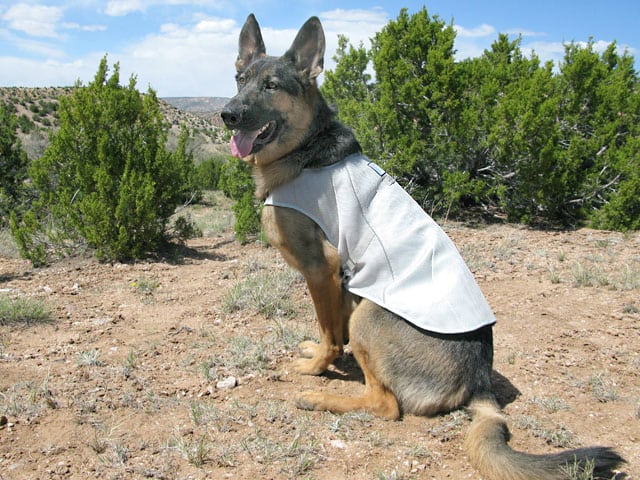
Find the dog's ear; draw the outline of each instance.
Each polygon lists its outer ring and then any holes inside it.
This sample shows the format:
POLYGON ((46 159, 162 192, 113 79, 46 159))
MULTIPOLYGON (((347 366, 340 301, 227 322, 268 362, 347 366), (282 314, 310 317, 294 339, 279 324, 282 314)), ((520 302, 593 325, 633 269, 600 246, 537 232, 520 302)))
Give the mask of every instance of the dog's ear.
POLYGON ((324 34, 320 20, 316 17, 311 17, 301 28, 296 37, 292 45, 284 56, 293 61, 298 71, 303 72, 311 79, 316 78, 323 70, 323 66, 325 47, 325 39, 324 34))
POLYGON ((250 14, 247 18, 241 30, 239 40, 239 54, 235 65, 238 72, 244 69, 253 61, 257 58, 266 56, 266 51, 259 25, 254 15, 250 14))

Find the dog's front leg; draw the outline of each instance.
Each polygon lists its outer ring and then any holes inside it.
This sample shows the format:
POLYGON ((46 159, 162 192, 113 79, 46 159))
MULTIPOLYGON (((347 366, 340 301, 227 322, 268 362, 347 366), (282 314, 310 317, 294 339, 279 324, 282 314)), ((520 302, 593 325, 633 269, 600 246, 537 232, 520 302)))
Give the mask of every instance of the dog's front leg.
POLYGON ((271 243, 280 251, 287 263, 302 273, 307 283, 313 301, 320 330, 320 342, 316 344, 312 342, 304 342, 300 345, 303 355, 307 357, 296 361, 293 367, 297 372, 312 375, 318 375, 324 372, 337 356, 342 353, 348 315, 344 305, 344 297, 340 275, 340 258, 338 252, 326 239, 325 235, 315 222, 295 210, 279 207, 265 206, 262 213, 262 222, 264 230, 271 243))
POLYGON ((318 375, 325 371, 335 358, 342 353, 345 333, 345 320, 343 316, 343 296, 341 279, 339 273, 339 257, 336 252, 328 252, 326 262, 310 270, 303 272, 313 301, 320 330, 320 342, 303 342, 300 346, 302 354, 310 358, 297 360, 294 365, 296 371, 303 374, 318 375))

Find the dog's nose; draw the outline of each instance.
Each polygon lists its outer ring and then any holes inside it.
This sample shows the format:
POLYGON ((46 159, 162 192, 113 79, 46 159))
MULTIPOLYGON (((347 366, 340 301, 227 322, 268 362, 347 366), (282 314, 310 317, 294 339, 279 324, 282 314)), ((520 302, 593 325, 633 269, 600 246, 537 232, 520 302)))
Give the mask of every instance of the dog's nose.
POLYGON ((226 126, 232 128, 236 126, 241 122, 242 118, 242 113, 239 111, 228 106, 225 106, 221 113, 221 116, 226 126))

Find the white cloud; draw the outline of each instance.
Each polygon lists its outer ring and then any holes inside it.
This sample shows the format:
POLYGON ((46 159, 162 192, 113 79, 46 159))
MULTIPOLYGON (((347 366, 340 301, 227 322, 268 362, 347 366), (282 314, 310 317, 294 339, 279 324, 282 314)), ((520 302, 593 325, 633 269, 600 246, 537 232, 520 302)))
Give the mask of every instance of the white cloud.
POLYGON ((148 2, 141 0, 110 0, 107 4, 105 9, 105 13, 110 16, 122 16, 137 11, 142 11, 146 10, 148 2))
POLYGON ((500 33, 505 33, 509 35, 515 36, 530 37, 543 37, 548 35, 543 32, 537 32, 525 29, 519 28, 512 28, 500 33))
POLYGON ((483 38, 497 36, 496 29, 492 26, 487 24, 483 24, 476 27, 468 29, 459 25, 454 25, 454 30, 455 28, 457 38, 483 38))
POLYGON ((375 7, 370 10, 356 9, 348 10, 342 9, 338 9, 322 12, 320 15, 326 25, 331 25, 331 22, 344 23, 376 24, 380 24, 382 21, 385 25, 388 21, 388 15, 384 10, 378 7, 375 7))
POLYGON ((61 25, 64 29, 84 31, 85 32, 89 32, 106 31, 107 27, 104 25, 94 24, 96 25, 81 25, 77 23, 73 22, 66 22, 61 25))
POLYGON ((161 96, 231 96, 235 90, 234 73, 234 64, 237 53, 237 40, 240 28, 233 20, 208 17, 189 25, 166 24, 161 27, 159 32, 148 36, 141 41, 120 52, 110 55, 110 61, 120 61, 122 76, 137 75, 139 89, 144 90, 150 85, 161 96))
POLYGON ((565 47, 562 42, 552 42, 537 41, 533 42, 529 42, 521 45, 521 50, 525 56, 530 57, 534 54, 540 59, 542 63, 552 60, 557 68, 559 62, 564 58, 565 47))
POLYGON ((18 50, 34 54, 44 58, 62 58, 66 55, 64 51, 48 43, 27 39, 17 39, 12 43, 18 50))
POLYGON ((330 11, 322 12, 319 16, 322 22, 327 42, 327 52, 328 56, 327 61, 334 54, 337 48, 337 41, 338 35, 343 35, 347 37, 352 45, 358 46, 362 42, 365 48, 369 48, 370 44, 369 40, 389 22, 389 16, 385 11, 379 8, 374 8, 371 10, 350 10, 338 9, 330 11))
MULTIPOLYGON (((66 54, 60 49, 48 42, 29 38, 24 38, 11 32, 10 30, 4 29, 0 29, 0 39, 11 45, 14 50, 30 53, 45 58, 60 58, 66 54)), ((5 70, 1 70, 4 76, 6 72, 5 70)))
POLYGON ((204 19, 197 23, 194 29, 195 32, 204 34, 208 33, 217 34, 221 34, 224 32, 229 33, 234 32, 237 27, 236 22, 230 19, 225 19, 212 18, 208 19, 204 19))
POLYGON ((31 36, 41 37, 60 38, 56 30, 57 22, 62 18, 63 12, 62 8, 58 7, 20 3, 10 7, 2 16, 3 20, 7 21, 11 29, 20 31, 26 33, 31 36))
POLYGON ((489 49, 491 44, 497 37, 496 29, 492 26, 487 24, 482 24, 472 28, 468 28, 457 24, 453 26, 456 33, 454 45, 456 59, 460 60, 477 57, 483 54, 485 49, 489 49))
POLYGON ((144 12, 148 9, 153 7, 167 5, 187 5, 214 6, 218 3, 214 0, 109 0, 105 8, 105 13, 110 16, 123 16, 135 12, 144 12))
POLYGON ((78 79, 82 80, 85 84, 92 79, 98 68, 100 57, 90 57, 70 62, 66 62, 51 60, 45 62, 28 59, 12 57, 0 57, 0 69, 3 73, 2 78, 2 85, 9 86, 39 87, 48 86, 73 86, 78 79))

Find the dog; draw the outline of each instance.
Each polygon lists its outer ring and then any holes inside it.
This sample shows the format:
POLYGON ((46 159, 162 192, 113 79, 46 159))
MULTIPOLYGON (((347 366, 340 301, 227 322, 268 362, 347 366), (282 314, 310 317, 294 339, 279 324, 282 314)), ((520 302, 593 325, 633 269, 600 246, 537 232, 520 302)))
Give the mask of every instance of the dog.
POLYGON ((320 328, 320 343, 304 342, 299 346, 303 357, 294 361, 295 372, 319 376, 342 352, 347 341, 365 377, 364 393, 353 397, 305 391, 296 398, 298 408, 339 413, 362 410, 393 421, 405 414, 431 415, 467 407, 473 418, 464 444, 472 465, 487 479, 568 479, 567 466, 586 469, 593 464, 595 475, 611 475, 625 460, 609 447, 590 447, 541 456, 514 451, 508 444, 508 428, 491 386, 493 351, 492 328, 495 318, 454 246, 435 223, 386 172, 365 157, 351 130, 339 122, 318 89, 317 79, 323 69, 325 38, 319 18, 312 17, 302 26, 288 51, 280 57, 268 56, 257 20, 251 13, 241 30, 236 68, 237 93, 220 112, 225 125, 232 130, 231 153, 252 165, 257 197, 265 201, 260 222, 269 241, 306 280, 320 328))

